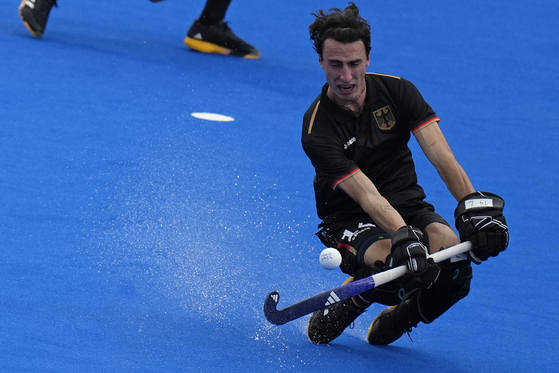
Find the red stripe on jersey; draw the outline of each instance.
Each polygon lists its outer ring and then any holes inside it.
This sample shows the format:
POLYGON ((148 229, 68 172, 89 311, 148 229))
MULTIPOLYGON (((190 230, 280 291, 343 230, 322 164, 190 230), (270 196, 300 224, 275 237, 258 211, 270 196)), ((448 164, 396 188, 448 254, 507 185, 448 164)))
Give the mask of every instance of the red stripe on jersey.
POLYGON ((350 173, 339 179, 333 184, 332 188, 335 189, 336 189, 339 184, 355 174, 356 173, 360 171, 359 167, 350 173))
POLYGON ((440 122, 440 119, 437 117, 435 117, 426 122, 421 124, 414 129, 413 128, 412 133, 414 133, 419 130, 425 127, 434 122, 440 122))

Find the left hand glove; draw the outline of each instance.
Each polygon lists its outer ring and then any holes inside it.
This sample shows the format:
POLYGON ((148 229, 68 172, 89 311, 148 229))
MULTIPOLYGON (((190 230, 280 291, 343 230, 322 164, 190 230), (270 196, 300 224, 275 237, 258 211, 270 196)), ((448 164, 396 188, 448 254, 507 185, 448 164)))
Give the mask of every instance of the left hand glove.
POLYGON ((456 220, 456 227, 459 233, 461 241, 470 241, 472 244, 472 250, 467 254, 474 263, 479 264, 490 257, 494 257, 507 248, 509 235, 506 220, 502 213, 504 206, 504 200, 497 195, 485 192, 475 192, 464 197, 459 203, 454 213, 456 220))
POLYGON ((406 265, 408 269, 409 273, 401 278, 397 281, 408 291, 420 287, 428 288, 437 281, 440 272, 440 268, 432 259, 428 258, 428 251, 424 243, 423 233, 420 229, 410 226, 405 226, 397 230, 391 240, 391 253, 392 261, 391 266, 394 267, 401 265, 406 265))

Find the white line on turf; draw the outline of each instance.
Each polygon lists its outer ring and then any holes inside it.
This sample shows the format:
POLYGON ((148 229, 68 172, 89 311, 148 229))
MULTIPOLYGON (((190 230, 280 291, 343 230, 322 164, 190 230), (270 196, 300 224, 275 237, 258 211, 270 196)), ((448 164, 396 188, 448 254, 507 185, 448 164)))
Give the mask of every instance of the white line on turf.
POLYGON ((195 112, 191 114, 193 117, 205 120, 223 122, 229 122, 234 121, 234 118, 232 117, 219 114, 202 112, 195 112))

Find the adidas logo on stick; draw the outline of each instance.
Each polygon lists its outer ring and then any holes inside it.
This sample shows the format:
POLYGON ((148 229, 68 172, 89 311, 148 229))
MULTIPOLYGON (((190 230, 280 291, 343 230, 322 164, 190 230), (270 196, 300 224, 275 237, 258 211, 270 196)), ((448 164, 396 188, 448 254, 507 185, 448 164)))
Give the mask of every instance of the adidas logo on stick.
MULTIPOLYGON (((325 304, 326 307, 330 306, 331 305, 337 303, 341 301, 340 299, 334 291, 332 291, 326 303, 325 304)), ((324 308, 324 310, 323 315, 327 315, 329 311, 327 307, 325 310, 324 308)))

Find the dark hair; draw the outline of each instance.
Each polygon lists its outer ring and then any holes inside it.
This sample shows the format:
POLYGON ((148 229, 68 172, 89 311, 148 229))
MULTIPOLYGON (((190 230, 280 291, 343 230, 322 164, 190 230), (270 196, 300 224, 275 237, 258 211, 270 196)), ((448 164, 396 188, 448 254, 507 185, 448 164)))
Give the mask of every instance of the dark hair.
POLYGON ((349 2, 349 4, 345 9, 331 8, 328 15, 321 9, 312 13, 316 18, 309 28, 310 38, 314 49, 322 59, 323 45, 326 39, 330 38, 338 42, 346 44, 362 40, 364 44, 367 57, 370 53, 371 47, 371 34, 369 22, 362 18, 359 14, 359 9, 353 2, 349 2))

